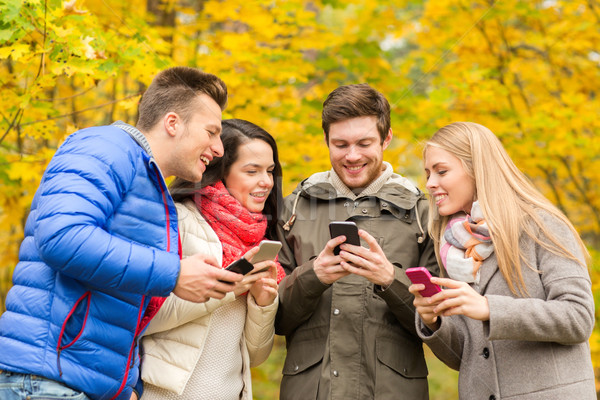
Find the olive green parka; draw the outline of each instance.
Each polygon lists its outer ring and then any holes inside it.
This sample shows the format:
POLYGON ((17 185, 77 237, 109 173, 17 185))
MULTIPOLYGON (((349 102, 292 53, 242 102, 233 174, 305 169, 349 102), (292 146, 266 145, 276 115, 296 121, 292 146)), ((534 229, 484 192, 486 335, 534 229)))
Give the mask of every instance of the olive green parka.
POLYGON ((415 330, 415 313, 412 296, 406 288, 411 284, 404 272, 405 268, 423 266, 438 276, 438 270, 432 242, 426 231, 428 204, 423 195, 411 182, 394 173, 376 193, 351 199, 339 194, 329 180, 330 171, 313 175, 304 181, 285 199, 278 230, 279 239, 284 243, 278 259, 288 274, 280 284, 279 293, 280 304, 276 320, 276 333, 286 336, 287 351, 280 394, 280 399, 428 399, 427 370, 421 341, 415 330), (330 285, 321 283, 313 270, 313 261, 323 249, 330 238, 328 222, 352 220, 376 239, 390 262, 395 266, 395 281, 385 290, 357 275, 349 275, 330 285))

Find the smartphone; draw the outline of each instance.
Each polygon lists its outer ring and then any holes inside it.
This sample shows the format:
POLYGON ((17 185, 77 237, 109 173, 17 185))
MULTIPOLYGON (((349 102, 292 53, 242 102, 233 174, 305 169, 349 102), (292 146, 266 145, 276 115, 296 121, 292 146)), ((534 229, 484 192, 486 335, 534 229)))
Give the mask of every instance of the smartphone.
POLYGON ((425 289, 420 291, 420 294, 424 297, 429 297, 441 291, 440 287, 430 281, 432 277, 428 270, 423 267, 417 267, 413 268, 409 268, 406 270, 406 274, 413 284, 425 284, 425 289))
POLYGON ((262 240, 259 245, 259 251, 254 256, 251 261, 254 264, 267 260, 274 260, 282 246, 281 242, 268 240, 262 240))
POLYGON ((240 274, 244 275, 248 273, 253 270, 254 267, 253 264, 248 261, 244 258, 243 257, 235 261, 225 268, 226 270, 240 274))
MULTIPOLYGON (((282 246, 281 242, 277 241, 264 240, 259 243, 259 250, 252 259, 252 265, 266 260, 274 260, 282 246)), ((257 273, 261 272, 266 271, 269 267, 258 270, 252 273, 257 273)))
MULTIPOLYGON (((329 223, 329 227, 331 238, 343 235, 347 238, 345 243, 360 246, 360 238, 358 234, 358 229, 356 225, 353 221, 334 221, 329 223)), ((340 247, 336 246, 334 250, 334 255, 339 255, 340 247)))

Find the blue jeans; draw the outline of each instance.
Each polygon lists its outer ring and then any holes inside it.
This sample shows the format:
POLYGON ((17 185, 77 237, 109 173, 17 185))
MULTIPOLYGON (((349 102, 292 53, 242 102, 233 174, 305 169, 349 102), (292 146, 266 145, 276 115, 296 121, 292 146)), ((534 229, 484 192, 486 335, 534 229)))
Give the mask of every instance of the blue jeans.
POLYGON ((34 375, 29 375, 0 370, 0 400, 52 400, 56 399, 67 400, 91 400, 82 392, 76 391, 58 382, 34 375))

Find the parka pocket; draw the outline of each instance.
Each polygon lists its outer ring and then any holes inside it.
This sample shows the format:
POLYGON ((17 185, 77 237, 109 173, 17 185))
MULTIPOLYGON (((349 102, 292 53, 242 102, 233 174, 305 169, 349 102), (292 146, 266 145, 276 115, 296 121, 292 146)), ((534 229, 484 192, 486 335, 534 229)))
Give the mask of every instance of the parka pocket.
POLYGON ((288 349, 286 358, 282 373, 285 375, 295 375, 300 374, 316 364, 321 362, 323 358, 325 346, 325 342, 322 340, 312 340, 310 341, 305 341, 296 343, 288 349))
POLYGON ((280 400, 308 400, 317 398, 321 373, 321 368, 325 347, 325 342, 322 338, 318 340, 307 340, 296 343, 288 349, 286 358, 282 373, 283 375, 280 391, 280 400))
POLYGON ((376 351, 378 362, 376 368, 375 398, 396 398, 399 393, 410 393, 411 399, 428 399, 427 368, 423 353, 421 344, 401 337, 392 338, 386 337, 381 337, 376 339, 376 351))
POLYGON ((407 378, 426 378, 428 374, 427 366, 424 358, 424 354, 420 343, 415 342, 400 338, 379 337, 376 341, 376 346, 377 358, 380 362, 393 370, 397 373, 407 378))

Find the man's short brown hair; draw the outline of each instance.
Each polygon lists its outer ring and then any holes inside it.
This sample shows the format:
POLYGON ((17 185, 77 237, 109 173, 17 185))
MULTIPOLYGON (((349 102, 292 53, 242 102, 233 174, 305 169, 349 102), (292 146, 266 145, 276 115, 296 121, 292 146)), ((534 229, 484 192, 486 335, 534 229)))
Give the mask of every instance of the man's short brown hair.
POLYGON ((162 118, 166 113, 175 112, 181 116, 184 122, 188 122, 192 115, 193 109, 198 104, 194 101, 198 95, 205 94, 210 97, 224 110, 227 104, 227 88, 224 82, 218 77, 195 68, 179 66, 167 69, 159 73, 154 79, 142 97, 139 107, 139 116, 137 124, 138 129, 145 131, 151 130, 162 118))
POLYGON ((341 86, 331 92, 323 104, 322 119, 322 125, 327 141, 329 140, 329 131, 331 124, 347 120, 353 118, 367 116, 375 116, 377 120, 377 129, 381 138, 381 144, 385 140, 391 127, 390 106, 386 98, 379 92, 366 83, 361 84, 357 84, 341 86))

